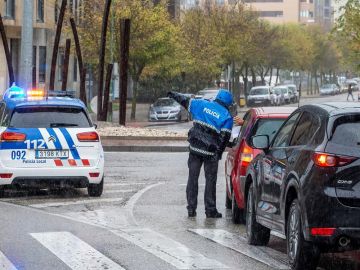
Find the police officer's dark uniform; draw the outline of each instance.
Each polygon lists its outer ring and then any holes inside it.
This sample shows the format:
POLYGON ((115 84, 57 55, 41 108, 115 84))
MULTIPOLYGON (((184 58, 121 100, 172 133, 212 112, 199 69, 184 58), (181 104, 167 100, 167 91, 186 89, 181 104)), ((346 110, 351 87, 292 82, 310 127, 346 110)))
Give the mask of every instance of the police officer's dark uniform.
POLYGON ((189 171, 189 177, 186 191, 188 204, 187 208, 189 217, 196 216, 198 189, 198 180, 202 164, 204 164, 206 183, 204 198, 206 216, 209 218, 220 218, 223 216, 217 211, 216 204, 216 187, 218 168, 218 163, 228 143, 231 136, 231 132, 233 125, 233 119, 229 111, 229 108, 233 102, 232 94, 226 90, 220 90, 214 102, 201 99, 191 99, 181 94, 174 92, 169 92, 168 96, 174 99, 183 106, 191 113, 194 124, 188 135, 188 140, 190 144, 190 151, 188 163, 189 171))

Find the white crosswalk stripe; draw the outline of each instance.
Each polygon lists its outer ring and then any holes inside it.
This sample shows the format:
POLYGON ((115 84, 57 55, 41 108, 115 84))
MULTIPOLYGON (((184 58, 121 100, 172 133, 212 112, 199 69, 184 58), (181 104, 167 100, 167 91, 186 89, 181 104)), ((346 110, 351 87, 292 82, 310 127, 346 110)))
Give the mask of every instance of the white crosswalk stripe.
POLYGON ((125 270, 125 269, 83 241, 72 234, 68 232, 47 232, 45 233, 33 233, 30 235, 38 241, 55 255, 68 266, 73 270, 99 270, 103 269, 110 270, 125 270))
POLYGON ((246 239, 237 234, 231 233, 227 231, 219 229, 189 229, 188 231, 192 232, 208 239, 214 242, 238 252, 257 261, 258 261, 276 269, 289 269, 289 266, 285 264, 286 260, 286 255, 269 248, 265 247, 257 247, 248 245, 246 239))
POLYGON ((0 250, 0 269, 3 270, 17 270, 17 269, 8 259, 0 250))
POLYGON ((229 267, 213 259, 210 259, 197 252, 190 249, 184 245, 163 235, 149 229, 126 229, 119 231, 112 231, 117 235, 138 246, 148 252, 154 255, 172 265, 178 269, 225 269, 229 267))

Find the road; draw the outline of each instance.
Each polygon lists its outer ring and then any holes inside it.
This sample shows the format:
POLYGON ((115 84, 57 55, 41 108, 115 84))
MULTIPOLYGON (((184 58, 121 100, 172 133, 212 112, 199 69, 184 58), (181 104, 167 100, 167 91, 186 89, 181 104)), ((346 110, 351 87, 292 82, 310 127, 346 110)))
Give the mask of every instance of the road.
MULTIPOLYGON (((254 247, 246 245, 244 225, 232 225, 230 212, 225 209, 225 184, 223 162, 220 166, 217 193, 219 211, 224 214, 224 218, 217 220, 205 218, 203 201, 199 199, 198 216, 193 219, 187 218, 185 194, 187 175, 187 153, 106 153, 105 184, 103 197, 99 198, 89 198, 85 190, 48 191, 8 190, 4 198, 0 198, 0 211, 2 215, 0 222, 0 269, 8 270, 87 269, 147 269, 151 270, 186 269, 247 269, 252 270, 275 269, 287 269, 285 241, 273 236, 268 247, 254 247)), ((334 270, 360 269, 360 253, 348 253, 341 256, 331 255, 323 255, 319 269, 334 270)), ((337 96, 303 100, 303 104, 326 102, 334 100, 346 100, 346 94, 337 96)), ((161 127, 181 130, 190 127, 189 122, 161 127)), ((204 176, 201 174, 199 198, 203 198, 204 176)))
MULTIPOLYGON (((268 248, 251 247, 247 245, 244 236, 244 225, 232 225, 230 214, 224 207, 224 168, 221 164, 217 193, 219 210, 224 213, 224 218, 219 220, 205 219, 203 201, 199 199, 198 218, 187 219, 185 195, 187 153, 106 153, 106 178, 104 196, 98 199, 92 199, 87 196, 86 190, 69 190, 65 192, 28 192, 11 191, 0 202, 0 209, 3 217, 0 222, 0 269, 24 269, 28 270, 49 269, 152 269, 156 270, 181 269, 248 269, 252 270, 275 269, 287 269, 284 241, 273 236, 268 248)), ((322 261, 322 268, 327 270, 360 269, 358 265, 350 259, 341 259, 331 256, 325 256, 322 261)), ((199 198, 203 197, 204 179, 201 175, 199 198)))

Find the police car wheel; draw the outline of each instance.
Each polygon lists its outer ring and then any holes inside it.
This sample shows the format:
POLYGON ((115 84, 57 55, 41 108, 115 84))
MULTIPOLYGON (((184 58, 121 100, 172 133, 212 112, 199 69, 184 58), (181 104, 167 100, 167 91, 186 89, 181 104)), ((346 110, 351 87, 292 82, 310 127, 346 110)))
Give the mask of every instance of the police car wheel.
POLYGON ((4 197, 5 193, 5 189, 4 186, 0 186, 0 198, 4 197))
POLYGON ((102 178, 102 181, 98 184, 89 184, 88 189, 87 187, 88 191, 88 195, 91 197, 100 197, 102 195, 103 191, 104 178, 103 180, 102 178))

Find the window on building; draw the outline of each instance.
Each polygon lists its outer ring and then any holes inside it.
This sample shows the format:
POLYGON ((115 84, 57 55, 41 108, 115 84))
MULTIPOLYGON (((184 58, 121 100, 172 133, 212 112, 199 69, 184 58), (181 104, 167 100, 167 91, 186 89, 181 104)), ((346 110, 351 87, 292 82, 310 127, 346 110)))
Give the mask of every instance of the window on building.
POLYGON ((224 5, 224 0, 216 0, 216 4, 220 5, 224 5))
POLYGON ((309 17, 312 18, 314 17, 314 13, 311 11, 309 11, 309 17))
POLYGON ((259 14, 260 17, 282 17, 283 15, 283 11, 260 11, 259 14))
POLYGON ((44 0, 37 0, 37 21, 40 22, 44 22, 44 0))
POLYGON ((36 63, 37 51, 37 47, 35 46, 33 46, 32 62, 33 67, 36 67, 36 63))
POLYGON ((325 7, 330 7, 330 0, 325 0, 325 7))
POLYGON ((5 18, 12 19, 16 18, 15 17, 15 0, 5 0, 5 18))
POLYGON ((39 49, 39 82, 44 83, 46 80, 46 46, 40 46, 39 49))
POLYGON ((32 63, 32 72, 33 82, 37 83, 36 82, 37 78, 36 80, 37 63, 37 47, 35 46, 33 46, 32 63))
POLYGON ((307 10, 303 10, 301 11, 300 12, 300 17, 306 18, 310 17, 310 12, 307 10))
POLYGON ((74 57, 73 66, 73 81, 76 82, 77 82, 78 78, 78 61, 76 57, 74 57))
POLYGON ((324 17, 326 18, 330 18, 330 10, 328 9, 324 9, 324 17))
POLYGON ((58 80, 61 81, 63 80, 62 72, 64 63, 65 55, 65 53, 64 48, 59 48, 58 61, 58 80))
POLYGON ((15 76, 15 78, 18 78, 19 70, 20 52, 20 40, 18 39, 10 39, 10 49, 11 59, 15 76))

